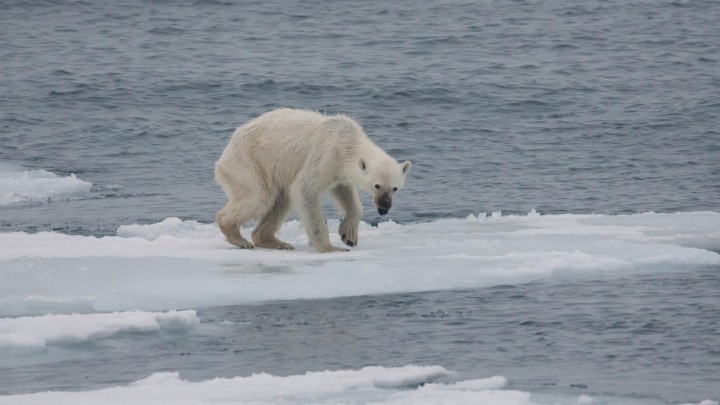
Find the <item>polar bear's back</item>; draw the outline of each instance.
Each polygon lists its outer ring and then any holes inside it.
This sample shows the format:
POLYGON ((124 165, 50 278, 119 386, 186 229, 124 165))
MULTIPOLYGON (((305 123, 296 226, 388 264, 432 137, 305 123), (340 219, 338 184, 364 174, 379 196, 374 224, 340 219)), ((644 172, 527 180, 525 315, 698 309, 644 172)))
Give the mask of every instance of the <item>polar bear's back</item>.
POLYGON ((271 111, 258 117, 239 128, 233 137, 244 148, 252 148, 257 146, 263 148, 271 148, 277 153, 282 154, 282 149, 291 149, 293 153, 299 153, 317 151, 319 146, 326 150, 336 144, 345 146, 360 141, 365 135, 359 125, 350 118, 342 115, 329 116, 313 111, 286 108, 271 111))
POLYGON ((318 166, 319 172, 332 173, 343 169, 341 163, 345 160, 355 159, 359 145, 370 142, 358 124, 350 118, 342 115, 330 116, 313 111, 293 109, 278 109, 259 116, 236 130, 217 164, 218 169, 222 167, 256 171, 264 177, 274 179, 270 182, 282 187, 291 183, 300 171, 310 166, 318 166))

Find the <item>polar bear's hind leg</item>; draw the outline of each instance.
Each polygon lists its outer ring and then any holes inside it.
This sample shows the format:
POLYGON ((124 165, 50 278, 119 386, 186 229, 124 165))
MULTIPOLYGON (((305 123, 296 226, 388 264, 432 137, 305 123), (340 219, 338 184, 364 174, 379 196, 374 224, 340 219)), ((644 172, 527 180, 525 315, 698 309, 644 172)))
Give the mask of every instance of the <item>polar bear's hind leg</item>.
POLYGON ((295 248, 291 245, 276 238, 277 233, 287 217, 291 207, 291 203, 289 197, 286 192, 281 191, 278 195, 273 205, 270 209, 260 220, 252 233, 252 239, 256 246, 270 249, 291 250, 295 248))
POLYGON ((242 209, 242 204, 236 201, 229 201, 224 208, 223 208, 216 213, 216 221, 220 229, 226 238, 226 240, 232 244, 245 249, 252 249, 254 246, 240 234, 240 228, 244 223, 251 219, 251 215, 247 215, 247 211, 242 209))
POLYGON ((267 205, 263 204, 263 199, 258 197, 257 193, 253 191, 258 188, 252 181, 248 181, 242 174, 248 170, 229 170, 219 164, 216 168, 216 179, 221 185, 228 196, 229 200, 227 204, 215 214, 216 221, 227 241, 236 246, 246 249, 253 249, 253 244, 243 237, 240 232, 240 228, 247 222, 259 217, 267 205))

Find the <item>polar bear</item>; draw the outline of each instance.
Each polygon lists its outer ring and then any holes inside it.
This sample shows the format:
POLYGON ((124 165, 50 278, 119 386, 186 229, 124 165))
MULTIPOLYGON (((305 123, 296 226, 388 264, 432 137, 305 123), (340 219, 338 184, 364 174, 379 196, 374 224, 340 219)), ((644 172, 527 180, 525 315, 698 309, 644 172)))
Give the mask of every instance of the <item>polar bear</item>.
POLYGON ((394 194, 404 185, 405 176, 411 168, 411 161, 406 161, 400 164, 370 140, 357 122, 344 115, 326 115, 313 111, 284 108, 268 112, 236 129, 215 166, 215 178, 228 196, 229 202, 216 213, 216 220, 227 241, 241 248, 261 247, 275 249, 293 249, 293 246, 277 239, 276 235, 292 207, 304 225, 311 245, 319 252, 346 251, 331 244, 321 204, 321 194, 329 191, 344 214, 338 231, 343 242, 351 247, 358 244, 358 226, 363 211, 357 188, 373 194, 378 214, 385 215, 391 207, 394 194), (253 219, 260 219, 251 234, 254 245, 241 235, 240 226, 253 219))

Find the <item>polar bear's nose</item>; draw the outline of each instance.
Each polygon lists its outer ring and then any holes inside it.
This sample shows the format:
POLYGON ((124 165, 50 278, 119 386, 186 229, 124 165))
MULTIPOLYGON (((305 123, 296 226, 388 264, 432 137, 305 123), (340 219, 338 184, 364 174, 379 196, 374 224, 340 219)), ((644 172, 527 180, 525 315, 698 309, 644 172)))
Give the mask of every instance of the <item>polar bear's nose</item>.
POLYGON ((387 193, 384 193, 377 201, 377 206, 378 212, 382 217, 382 215, 386 215, 390 209, 392 205, 392 201, 390 197, 387 193))

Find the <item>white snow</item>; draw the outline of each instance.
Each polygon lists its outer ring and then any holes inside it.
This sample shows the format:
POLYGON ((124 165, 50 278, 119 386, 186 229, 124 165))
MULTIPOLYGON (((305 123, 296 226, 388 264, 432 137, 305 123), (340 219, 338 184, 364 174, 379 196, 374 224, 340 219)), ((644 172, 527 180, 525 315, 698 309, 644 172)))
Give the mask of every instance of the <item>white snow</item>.
POLYGON ((145 333, 158 331, 162 329, 169 330, 181 330, 191 328, 196 325, 199 321, 194 310, 155 312, 136 311, 126 312, 83 314, 63 314, 9 318, 0 318, 0 352, 9 350, 22 351, 35 351, 44 349, 48 344, 60 344, 75 343, 103 339, 122 332, 145 333))
POLYGON ((63 177, 45 170, 24 170, 20 167, 0 162, 0 206, 7 206, 13 204, 21 204, 45 202, 49 199, 58 198, 87 193, 92 187, 91 183, 79 179, 73 174, 63 177))

